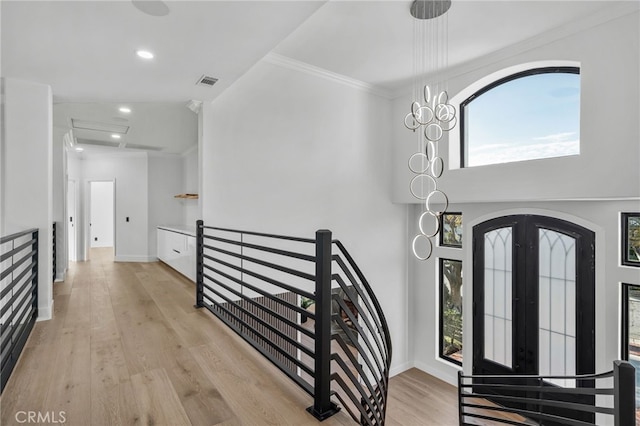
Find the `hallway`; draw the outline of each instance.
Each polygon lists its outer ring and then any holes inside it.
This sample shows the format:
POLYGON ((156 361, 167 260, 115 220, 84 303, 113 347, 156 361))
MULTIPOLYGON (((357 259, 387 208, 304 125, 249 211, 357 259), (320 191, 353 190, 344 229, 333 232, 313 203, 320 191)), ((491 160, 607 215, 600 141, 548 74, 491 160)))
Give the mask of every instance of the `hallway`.
MULTIPOLYGON (((92 249, 90 262, 72 263, 66 282, 54 284, 55 315, 53 320, 37 323, 2 397, 1 425, 19 424, 30 410, 49 415, 50 422, 71 425, 198 425, 319 424, 304 409, 312 404, 312 399, 205 310, 193 309, 194 288, 192 283, 160 263, 114 263, 111 249, 92 249)), ((457 424, 457 396, 455 388, 414 369, 392 378, 387 420, 389 424, 457 424)), ((341 412, 322 423, 327 425, 354 424, 345 412, 341 412)))

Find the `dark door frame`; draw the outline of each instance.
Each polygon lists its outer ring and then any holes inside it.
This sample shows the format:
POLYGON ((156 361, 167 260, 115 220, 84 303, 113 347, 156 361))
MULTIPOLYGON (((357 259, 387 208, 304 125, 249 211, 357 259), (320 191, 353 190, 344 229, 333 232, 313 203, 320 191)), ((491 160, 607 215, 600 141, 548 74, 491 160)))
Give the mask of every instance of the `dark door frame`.
MULTIPOLYGON (((539 375, 538 335, 539 259, 539 229, 546 229, 570 236, 576 240, 576 375, 595 373, 595 232, 568 221, 552 217, 524 214, 515 214, 491 219, 473 226, 473 362, 473 374, 484 375, 505 375, 505 382, 527 384, 525 380, 508 379, 508 375, 539 375), (484 234, 493 230, 512 227, 512 331, 513 335, 511 368, 484 358, 484 234)), ((574 397, 568 396, 567 402, 593 403, 593 397, 574 397)), ((574 414, 583 421, 593 421, 593 415, 588 413, 574 414)), ((590 386, 587 381, 578 381, 577 386, 590 386)), ((562 409, 549 409, 550 414, 562 409)))

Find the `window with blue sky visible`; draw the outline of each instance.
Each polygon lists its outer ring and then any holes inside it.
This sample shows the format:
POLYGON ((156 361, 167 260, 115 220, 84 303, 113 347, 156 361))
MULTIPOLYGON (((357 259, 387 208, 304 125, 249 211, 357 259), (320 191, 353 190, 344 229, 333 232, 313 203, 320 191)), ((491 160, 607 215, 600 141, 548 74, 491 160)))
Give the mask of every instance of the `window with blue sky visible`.
POLYGON ((574 155, 580 154, 580 77, 579 73, 563 72, 545 72, 526 75, 506 81, 477 96, 463 106, 464 110, 464 152, 464 167, 468 167, 574 155))

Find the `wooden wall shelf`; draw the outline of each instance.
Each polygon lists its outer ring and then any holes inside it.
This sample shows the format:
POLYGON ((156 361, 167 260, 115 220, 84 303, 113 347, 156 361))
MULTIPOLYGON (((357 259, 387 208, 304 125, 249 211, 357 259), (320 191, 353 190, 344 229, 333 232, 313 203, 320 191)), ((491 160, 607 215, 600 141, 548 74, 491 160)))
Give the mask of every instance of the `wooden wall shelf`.
POLYGON ((179 194, 174 196, 174 198, 187 199, 198 199, 200 195, 196 194, 192 194, 186 193, 184 194, 179 194))

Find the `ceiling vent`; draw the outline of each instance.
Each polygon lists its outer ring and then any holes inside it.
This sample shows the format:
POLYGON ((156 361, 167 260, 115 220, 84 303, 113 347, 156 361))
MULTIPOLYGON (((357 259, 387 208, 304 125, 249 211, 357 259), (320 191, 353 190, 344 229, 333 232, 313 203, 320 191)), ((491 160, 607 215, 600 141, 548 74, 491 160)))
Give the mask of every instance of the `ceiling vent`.
POLYGON ((204 75, 197 81, 196 85, 208 86, 209 87, 213 86, 218 80, 217 78, 212 77, 204 75))
POLYGON ((129 130, 129 126, 107 123, 96 122, 72 118, 71 120, 72 126, 75 129, 88 130, 122 134, 126 134, 129 130))

